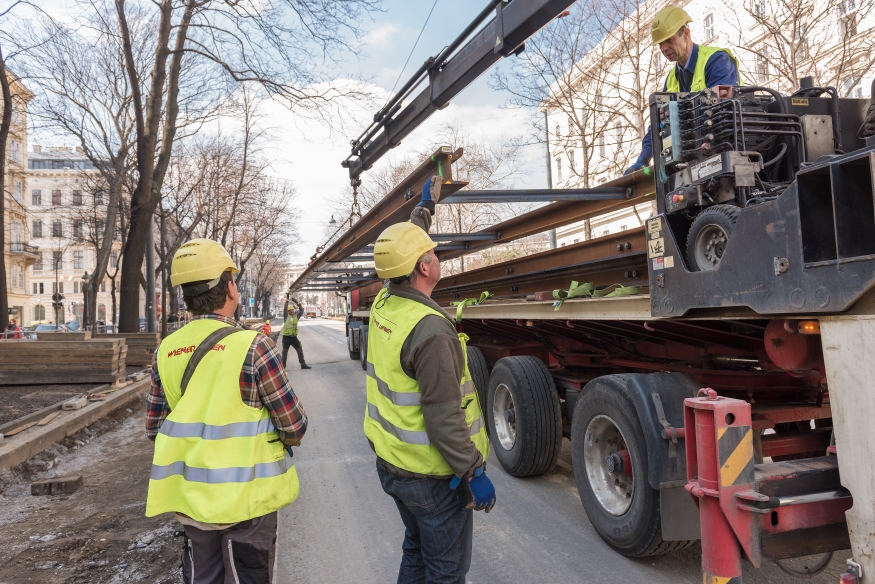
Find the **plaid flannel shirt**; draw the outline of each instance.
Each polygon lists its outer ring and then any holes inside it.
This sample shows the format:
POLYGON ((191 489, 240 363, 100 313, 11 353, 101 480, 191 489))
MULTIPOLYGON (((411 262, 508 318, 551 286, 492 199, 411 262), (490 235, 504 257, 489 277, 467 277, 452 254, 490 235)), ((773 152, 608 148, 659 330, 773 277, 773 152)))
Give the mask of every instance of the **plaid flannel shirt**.
MULTIPOLYGON (((306 430, 308 421, 306 414, 292 388, 283 365, 281 354, 272 339, 259 333, 251 345, 241 370, 239 383, 243 403, 254 408, 266 408, 282 442, 287 445, 298 445, 306 430)), ((151 378, 151 387, 147 397, 146 430, 149 439, 154 440, 158 433, 163 422, 171 411, 164 392, 158 370, 156 353, 152 363, 151 378)), ((241 326, 235 320, 216 314, 210 314, 193 317, 197 319, 213 319, 235 326, 241 326)))

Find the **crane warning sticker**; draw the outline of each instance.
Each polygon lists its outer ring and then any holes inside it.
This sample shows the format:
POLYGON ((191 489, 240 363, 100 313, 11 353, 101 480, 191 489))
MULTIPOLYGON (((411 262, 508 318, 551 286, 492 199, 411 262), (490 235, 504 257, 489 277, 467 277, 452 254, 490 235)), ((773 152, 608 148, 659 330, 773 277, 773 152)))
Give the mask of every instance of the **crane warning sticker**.
POLYGON ((657 217, 652 219, 647 222, 648 231, 652 240, 659 237, 661 230, 661 218, 657 217))
POLYGON ((661 270, 665 268, 673 268, 674 264, 674 260, 673 256, 667 256, 661 257, 652 258, 652 270, 661 270))
POLYGON ((692 180, 698 180, 722 171, 723 167, 721 157, 722 156, 718 155, 708 159, 701 163, 692 167, 691 170, 692 180))
POLYGON ((664 238, 662 237, 648 241, 648 254, 650 258, 662 257, 665 252, 664 238))

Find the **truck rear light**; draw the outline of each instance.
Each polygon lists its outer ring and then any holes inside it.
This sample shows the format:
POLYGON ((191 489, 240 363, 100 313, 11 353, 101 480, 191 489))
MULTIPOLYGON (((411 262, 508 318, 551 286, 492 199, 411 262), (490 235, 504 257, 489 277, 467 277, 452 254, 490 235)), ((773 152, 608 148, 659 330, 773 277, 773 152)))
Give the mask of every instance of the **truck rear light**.
POLYGON ((815 320, 809 320, 807 321, 799 321, 798 326, 798 331, 800 334, 813 335, 820 335, 820 326, 819 321, 815 320))
POLYGON ((841 575, 840 579, 839 584, 859 584, 858 578, 854 575, 850 573, 846 572, 841 575))

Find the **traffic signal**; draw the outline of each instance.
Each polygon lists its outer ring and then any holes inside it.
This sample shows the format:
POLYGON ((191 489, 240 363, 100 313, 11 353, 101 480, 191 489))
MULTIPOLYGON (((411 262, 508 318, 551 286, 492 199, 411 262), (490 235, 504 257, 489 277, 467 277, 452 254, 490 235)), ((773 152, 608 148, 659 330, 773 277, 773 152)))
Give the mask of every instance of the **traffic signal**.
POLYGON ((64 299, 64 295, 61 294, 57 292, 56 292, 52 294, 52 299, 54 303, 59 303, 64 299))

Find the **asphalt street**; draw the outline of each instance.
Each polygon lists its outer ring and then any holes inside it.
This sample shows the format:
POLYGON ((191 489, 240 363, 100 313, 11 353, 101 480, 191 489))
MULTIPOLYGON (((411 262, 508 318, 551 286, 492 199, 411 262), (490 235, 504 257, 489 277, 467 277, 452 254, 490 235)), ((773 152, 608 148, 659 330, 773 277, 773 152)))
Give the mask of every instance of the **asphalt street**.
MULTIPOLYGON (((309 416, 309 428, 301 446, 295 449, 295 461, 301 484, 301 495, 293 505, 280 512, 276 582, 281 583, 329 583, 384 584, 396 581, 404 529, 393 501, 381 490, 375 469, 375 457, 362 432, 365 403, 365 376, 358 361, 350 361, 342 322, 323 319, 304 319, 298 329, 310 371, 299 371, 293 350, 289 353, 289 377, 309 416)), ((491 514, 475 513, 473 561, 467 580, 473 584, 546 582, 699 584, 702 580, 699 545, 674 554, 644 559, 628 559, 616 553, 601 540, 587 519, 577 493, 566 439, 558 466, 552 472, 537 478, 517 479, 505 473, 493 455, 488 462, 488 472, 497 490, 497 505, 491 514)), ((746 563, 743 577, 745 584, 798 582, 768 562, 759 570, 746 563)), ((836 583, 851 552, 837 552, 825 573, 807 581, 836 583)), ((798 569, 811 561, 793 560, 798 569)))

